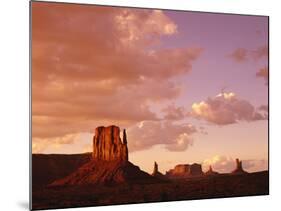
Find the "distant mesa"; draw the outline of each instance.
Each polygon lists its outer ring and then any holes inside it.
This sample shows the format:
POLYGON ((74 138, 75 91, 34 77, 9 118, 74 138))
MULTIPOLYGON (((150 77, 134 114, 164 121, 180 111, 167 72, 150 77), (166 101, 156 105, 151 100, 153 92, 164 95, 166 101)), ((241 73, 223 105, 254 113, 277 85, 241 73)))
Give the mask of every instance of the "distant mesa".
POLYGON ((129 183, 148 183, 152 182, 154 183, 158 181, 156 178, 143 171, 141 171, 139 167, 134 165, 128 161, 128 156, 127 139, 126 132, 127 131, 123 130, 123 140, 121 141, 120 135, 120 131, 119 127, 113 125, 106 127, 97 127, 93 139, 93 148, 92 159, 87 163, 83 165, 75 171, 69 175, 61 179, 55 181, 48 186, 80 185, 97 184, 106 184, 129 183))
POLYGON ((210 176, 214 176, 220 174, 218 172, 214 171, 213 170, 211 165, 210 164, 208 171, 205 172, 205 175, 210 176))
POLYGON ((201 164, 193 163, 195 164, 180 164, 175 166, 174 169, 172 169, 166 172, 166 176, 170 178, 184 178, 189 177, 200 176, 204 175, 202 171, 202 167, 201 164))
POLYGON ((242 166, 242 161, 240 161, 237 157, 236 162, 236 168, 230 173, 233 174, 242 174, 249 173, 245 171, 242 166))

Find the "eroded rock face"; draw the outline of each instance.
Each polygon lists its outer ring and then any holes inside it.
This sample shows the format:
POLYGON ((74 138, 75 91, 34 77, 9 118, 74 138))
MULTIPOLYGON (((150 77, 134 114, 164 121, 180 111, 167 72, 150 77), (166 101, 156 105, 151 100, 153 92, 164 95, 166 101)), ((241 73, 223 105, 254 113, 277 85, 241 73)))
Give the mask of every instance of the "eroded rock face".
POLYGON ((203 174, 202 170, 202 166, 199 164, 195 163, 190 165, 190 170, 189 171, 190 175, 195 176, 202 175, 203 174))
POLYGON ((243 169, 242 165, 242 161, 241 161, 238 159, 236 159, 236 166, 235 170, 234 170, 230 173, 235 174, 241 174, 248 173, 243 169))
POLYGON ((127 143, 126 132, 124 129, 123 134, 123 141, 121 140, 120 135, 120 131, 119 127, 112 125, 113 126, 103 127, 103 126, 95 128, 95 134, 93 140, 93 153, 92 155, 94 160, 113 161, 128 161, 128 152, 127 143))
POLYGON ((121 162, 117 161, 93 160, 83 165, 78 169, 69 175, 61 179, 56 180, 47 186, 50 187, 61 186, 74 185, 97 185, 95 184, 103 185, 108 184, 106 185, 125 183, 154 183, 158 181, 158 180, 147 173, 143 171, 141 171, 139 167, 134 165, 128 161, 121 162))
POLYGON ((180 165, 176 165, 175 168, 169 171, 172 175, 181 175, 189 173, 189 171, 190 165, 188 164, 178 164, 180 165))
POLYGON ((154 183, 160 180, 141 170, 138 166, 136 166, 128 161, 128 156, 127 139, 126 132, 127 131, 123 130, 123 141, 121 140, 120 135, 120 131, 119 127, 115 126, 103 127, 104 126, 96 128, 95 133, 93 140, 93 148, 92 159, 88 162, 83 165, 75 171, 63 178, 56 180, 47 186, 49 187, 69 185, 80 185, 97 184, 101 185, 108 184, 131 183, 154 183))
POLYGON ((175 167, 175 168, 170 170, 166 172, 166 175, 171 178, 176 177, 185 178, 183 177, 199 176, 203 175, 202 168, 203 167, 199 164, 195 163, 193 164, 180 164, 176 166, 175 167))

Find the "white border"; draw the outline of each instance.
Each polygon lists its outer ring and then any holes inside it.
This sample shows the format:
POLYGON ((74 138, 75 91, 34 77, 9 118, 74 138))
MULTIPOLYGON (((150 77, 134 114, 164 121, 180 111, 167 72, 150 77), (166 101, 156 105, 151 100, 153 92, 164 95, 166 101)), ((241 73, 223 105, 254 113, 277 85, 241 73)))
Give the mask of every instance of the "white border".
MULTIPOLYGON (((29 131, 29 82, 29 41, 29 2, 26 0, 8 0, 1 2, 0 13, 1 17, 0 22, 1 31, 0 46, 1 75, 0 79, 1 105, 1 145, 0 158, 1 164, 0 187, 1 210, 19 210, 28 209, 28 183, 29 179, 28 170, 29 168, 28 161, 29 148, 28 147, 29 131)), ((273 209, 280 206, 279 199, 279 190, 281 186, 280 181, 281 179, 279 162, 281 149, 279 137, 280 125, 280 81, 280 40, 281 36, 280 29, 280 8, 276 0, 177 0, 71 0, 67 0, 68 2, 141 7, 160 8, 201 11, 236 13, 262 15, 270 15, 270 162, 270 196, 246 197, 175 202, 131 205, 96 207, 93 209, 100 210, 107 210, 122 209, 122 211, 141 210, 145 209, 150 210, 173 210, 177 209, 182 210, 188 209, 193 210, 211 210, 224 211, 252 209, 258 210, 273 209)), ((89 210, 94 208, 79 208, 67 210, 89 210)))

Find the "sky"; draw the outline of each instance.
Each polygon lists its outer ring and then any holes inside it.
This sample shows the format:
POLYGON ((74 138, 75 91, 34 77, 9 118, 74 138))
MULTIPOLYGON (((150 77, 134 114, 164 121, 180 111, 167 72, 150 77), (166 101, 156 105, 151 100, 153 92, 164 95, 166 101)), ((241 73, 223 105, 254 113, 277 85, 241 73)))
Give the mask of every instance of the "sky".
POLYGON ((178 164, 200 162, 205 170, 211 165, 215 171, 226 172, 233 170, 235 157, 241 159, 246 170, 250 172, 268 169, 268 18, 263 16, 249 16, 161 10, 112 7, 56 3, 32 2, 32 153, 50 154, 54 153, 67 154, 82 153, 92 151, 92 141, 95 128, 99 126, 116 125, 127 130, 129 154, 129 160, 147 172, 152 172, 154 160, 159 164, 159 170, 164 173, 178 164))

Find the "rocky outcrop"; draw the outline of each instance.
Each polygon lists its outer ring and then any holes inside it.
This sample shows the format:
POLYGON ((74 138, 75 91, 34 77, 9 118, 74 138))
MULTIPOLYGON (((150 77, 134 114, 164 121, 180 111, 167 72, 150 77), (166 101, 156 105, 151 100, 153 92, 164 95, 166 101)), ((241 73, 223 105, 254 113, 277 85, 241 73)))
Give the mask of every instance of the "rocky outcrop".
POLYGON ((76 171, 66 177, 55 181, 48 186, 51 187, 59 186, 78 185, 110 185, 124 183, 130 184, 135 183, 154 183, 158 181, 158 180, 147 173, 143 171, 141 171, 139 167, 134 165, 128 161, 110 161, 96 160, 92 160, 82 166, 76 171))
POLYGON ((154 162, 154 166, 153 173, 151 175, 160 179, 164 179, 165 177, 160 171, 159 173, 158 166, 157 162, 154 162))
POLYGON ((71 185, 91 185, 96 184, 101 185, 108 184, 131 183, 154 183, 160 181, 154 177, 143 171, 141 171, 139 167, 134 165, 130 162, 128 160, 127 135, 125 129, 123 132, 123 140, 121 141, 120 135, 120 131, 119 127, 115 126, 103 127, 104 126, 96 128, 95 133, 93 140, 93 147, 92 160, 89 162, 83 165, 78 169, 64 178, 55 181, 49 185, 49 187, 71 185))
POLYGON ((154 175, 158 173, 159 172, 158 169, 158 165, 155 161, 154 163, 154 167, 152 175, 154 175))
POLYGON ((80 167, 86 163, 90 162, 92 159, 92 153, 85 153, 81 154, 32 154, 32 188, 34 189, 41 188, 45 186, 58 179, 65 177, 75 171, 80 167))
POLYGON ((112 125, 113 126, 103 127, 103 126, 95 128, 95 134, 93 138, 93 153, 92 155, 95 160, 112 161, 128 161, 128 156, 127 139, 126 132, 124 128, 123 135, 123 141, 121 141, 120 135, 120 131, 119 127, 112 125))
POLYGON ((215 171, 213 171, 212 167, 210 164, 208 171, 205 172, 205 175, 210 176, 218 175, 219 173, 215 171))
POLYGON ((233 174, 243 174, 248 173, 243 169, 242 165, 242 161, 240 161, 237 157, 236 162, 236 168, 230 173, 233 174))
POLYGON ((199 164, 195 163, 193 164, 180 164, 176 166, 175 167, 175 168, 170 170, 166 172, 166 176, 168 176, 170 178, 181 178, 197 176, 202 176, 203 174, 202 170, 202 166, 199 164))

